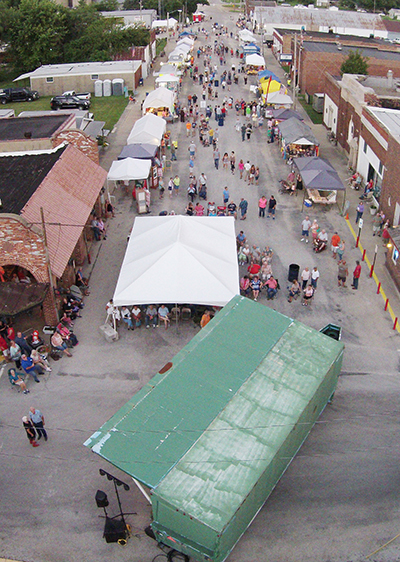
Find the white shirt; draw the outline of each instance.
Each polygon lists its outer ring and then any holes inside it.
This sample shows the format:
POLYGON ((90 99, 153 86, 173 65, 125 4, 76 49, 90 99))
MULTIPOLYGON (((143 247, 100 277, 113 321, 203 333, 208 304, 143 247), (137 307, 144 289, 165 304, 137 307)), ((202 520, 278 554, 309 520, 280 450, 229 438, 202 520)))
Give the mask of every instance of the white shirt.
POLYGON ((317 280, 319 278, 320 274, 318 270, 314 270, 313 268, 311 275, 311 276, 313 280, 317 280))
POLYGON ((310 271, 305 269, 304 269, 301 274, 301 279, 304 281, 308 281, 310 278, 310 271))
POLYGON ((244 169, 247 171, 249 171, 251 167, 250 163, 248 162, 246 162, 245 166, 244 164, 244 169))
POLYGON ((302 223, 302 230, 307 231, 309 230, 311 226, 311 222, 309 220, 305 219, 304 219, 302 223))

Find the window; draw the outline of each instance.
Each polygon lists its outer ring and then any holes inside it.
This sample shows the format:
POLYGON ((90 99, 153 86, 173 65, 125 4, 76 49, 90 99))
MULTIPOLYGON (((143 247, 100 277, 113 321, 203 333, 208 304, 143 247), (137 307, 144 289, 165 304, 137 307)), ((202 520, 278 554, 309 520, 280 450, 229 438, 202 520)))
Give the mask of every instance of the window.
POLYGON ((383 166, 381 162, 379 164, 378 174, 381 176, 383 175, 383 166))
POLYGON ((364 140, 363 152, 366 153, 367 153, 367 150, 368 146, 366 141, 364 140))
POLYGON ((53 83, 54 79, 53 77, 46 77, 46 83, 53 83))
POLYGON ((93 74, 92 76, 91 74, 91 79, 94 80, 98 80, 99 76, 98 74, 93 74))

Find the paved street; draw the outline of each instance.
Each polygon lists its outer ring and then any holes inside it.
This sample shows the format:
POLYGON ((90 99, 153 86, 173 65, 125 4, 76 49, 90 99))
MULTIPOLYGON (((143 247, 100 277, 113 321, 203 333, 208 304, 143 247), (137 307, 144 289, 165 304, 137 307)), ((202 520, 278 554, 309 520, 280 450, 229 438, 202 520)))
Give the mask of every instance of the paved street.
MULTIPOLYGON (((266 127, 255 130, 250 142, 243 142, 235 130, 236 112, 231 111, 219 133, 220 153, 235 151, 237 164, 241 158, 260 167, 260 185, 248 186, 238 175, 213 167, 212 149, 201 147, 196 136, 198 152, 194 168, 197 178, 203 170, 208 178, 208 200, 221 204, 224 185, 237 205, 243 196, 250 202, 247 221, 237 221, 236 230, 243 229, 250 243, 273 248, 273 272, 282 287, 274 301, 261 297, 259 302, 318 329, 330 322, 341 325, 345 348, 343 371, 333 404, 329 405, 271 496, 228 559, 229 562, 360 562, 399 533, 400 490, 397 486, 400 456, 398 441, 398 333, 392 330, 392 321, 364 264, 358 291, 337 287, 337 264, 329 251, 315 256, 310 244, 301 243, 302 195, 294 197, 278 194, 278 181, 290 172, 280 157, 278 144, 266 144, 266 127), (302 307, 300 301, 287 302, 287 276, 290 263, 311 267, 317 264, 321 277, 312 307, 302 307), (258 218, 258 200, 262 194, 278 198, 276 220, 258 218)), ((75 332, 80 342, 70 358, 63 358, 26 396, 11 389, 5 371, 0 380, 1 442, 0 557, 29 562, 76 562, 101 560, 127 562, 150 562, 161 551, 143 532, 150 519, 151 508, 128 476, 108 465, 81 444, 140 388, 198 332, 190 323, 166 329, 128 331, 121 326, 119 342, 107 345, 97 327, 105 320, 105 304, 113 293, 136 211, 136 204, 120 190, 115 195, 116 217, 109 221, 107 239, 98 243, 85 272, 90 275, 91 295, 85 299, 84 316, 76 321, 75 332), (130 492, 121 490, 122 505, 133 533, 126 547, 106 543, 102 538, 104 521, 94 499, 97 488, 109 494, 111 516, 117 513, 117 505, 111 483, 97 471, 102 467, 131 485, 130 492), (33 450, 25 436, 21 420, 33 405, 45 414, 49 440, 33 450)), ((171 171, 181 177, 181 192, 177 198, 160 200, 152 191, 152 215, 164 210, 184 213, 189 173, 186 128, 181 122, 170 125, 172 139, 179 141, 178 158, 171 171)), ((313 207, 308 213, 331 235, 336 229, 347 242, 345 256, 351 273, 360 255, 345 220, 337 210, 313 207)), ((136 119, 140 117, 140 103, 129 105, 111 136, 110 148, 102 155, 102 166, 107 170, 118 155, 136 119)), ((327 141, 324 127, 311 125, 321 144, 321 155, 332 161, 342 179, 348 178, 347 159, 327 141)), ((399 296, 383 265, 383 250, 380 238, 376 272, 395 310, 400 313, 399 296)), ((206 26, 210 28, 209 16, 236 33, 236 15, 217 3, 203 9, 208 16, 206 26)), ((390 562, 400 559, 400 538, 368 560, 390 562)), ((362 240, 371 259, 374 242, 370 218, 366 212, 362 240)), ((253 99, 240 74, 240 84, 231 88, 233 98, 253 99)), ((201 88, 185 77, 180 100, 195 92, 200 97, 201 88)), ((283 78, 283 73, 269 49, 264 49, 268 67, 283 78)), ((350 220, 354 227, 357 194, 348 190, 350 220)), ((139 91, 139 102, 155 85, 151 76, 139 91)), ((224 43, 237 49, 237 41, 223 36, 224 43)), ((216 36, 211 34, 207 43, 212 44, 216 36)), ((170 40, 167 50, 172 51, 174 44, 170 40)), ((220 88, 218 102, 222 102, 223 94, 220 88)), ((233 62, 229 54, 226 68, 233 62)))

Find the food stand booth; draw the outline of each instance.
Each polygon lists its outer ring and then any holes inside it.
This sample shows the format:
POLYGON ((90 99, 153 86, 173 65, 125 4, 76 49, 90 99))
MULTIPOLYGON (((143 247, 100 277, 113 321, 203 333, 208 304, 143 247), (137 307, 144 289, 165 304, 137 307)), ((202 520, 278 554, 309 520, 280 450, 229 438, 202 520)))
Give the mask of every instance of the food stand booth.
POLYGON ((318 156, 319 147, 319 143, 309 126, 295 117, 291 117, 291 118, 278 124, 279 136, 281 143, 281 151, 284 159, 295 158, 305 156, 318 156))
POLYGON ((146 213, 148 209, 146 203, 146 190, 148 187, 151 164, 151 160, 143 160, 132 158, 124 158, 126 159, 114 161, 112 164, 107 177, 107 181, 123 182, 127 188, 131 186, 130 182, 133 181, 134 183, 132 195, 137 202, 138 208, 138 213, 146 213))
POLYGON ((133 158, 143 160, 149 160, 151 164, 149 180, 149 186, 152 190, 158 188, 159 184, 159 169, 161 168, 160 149, 155 145, 148 144, 144 143, 145 144, 135 144, 125 145, 117 159, 120 160, 127 158, 133 158))
POLYGON ((345 188, 335 169, 328 160, 314 156, 315 157, 304 157, 295 159, 294 165, 301 177, 304 188, 304 202, 305 206, 310 206, 310 204, 318 204, 327 205, 337 203, 337 192, 339 191, 345 194, 345 188))
POLYGON ((164 118, 173 117, 174 113, 175 93, 170 90, 166 88, 160 87, 148 94, 144 101, 142 110, 144 115, 147 113, 152 113, 164 118))

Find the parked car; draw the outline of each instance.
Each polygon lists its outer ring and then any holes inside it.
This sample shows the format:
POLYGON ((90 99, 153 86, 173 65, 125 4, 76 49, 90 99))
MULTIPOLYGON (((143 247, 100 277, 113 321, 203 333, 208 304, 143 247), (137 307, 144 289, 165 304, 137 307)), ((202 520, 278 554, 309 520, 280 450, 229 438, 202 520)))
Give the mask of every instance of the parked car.
POLYGON ((82 110, 86 110, 90 108, 90 101, 81 99, 75 96, 69 95, 64 95, 60 96, 56 96, 52 98, 50 104, 52 110, 62 109, 77 108, 82 110))
POLYGON ((9 102, 30 101, 34 100, 39 99, 39 93, 36 91, 29 88, 5 88, 0 90, 0 103, 5 104, 9 102))
POLYGON ((62 95, 65 96, 74 96, 82 100, 90 100, 91 98, 91 94, 90 92, 80 93, 76 93, 73 89, 72 91, 68 91, 63 93, 62 95))

